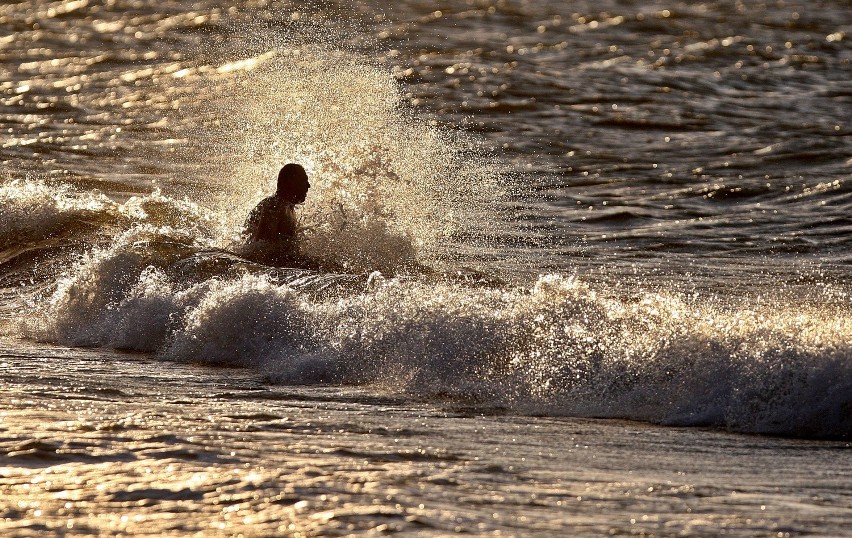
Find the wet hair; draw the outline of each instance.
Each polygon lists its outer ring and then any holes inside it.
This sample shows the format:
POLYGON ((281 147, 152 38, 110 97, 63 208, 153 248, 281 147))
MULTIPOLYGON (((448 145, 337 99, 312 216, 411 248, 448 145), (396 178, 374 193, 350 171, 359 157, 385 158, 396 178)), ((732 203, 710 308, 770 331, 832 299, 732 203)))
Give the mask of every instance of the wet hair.
POLYGON ((309 187, 308 178, 306 171, 300 164, 290 163, 282 167, 278 174, 277 185, 277 195, 282 197, 294 203, 299 203, 303 201, 309 187))

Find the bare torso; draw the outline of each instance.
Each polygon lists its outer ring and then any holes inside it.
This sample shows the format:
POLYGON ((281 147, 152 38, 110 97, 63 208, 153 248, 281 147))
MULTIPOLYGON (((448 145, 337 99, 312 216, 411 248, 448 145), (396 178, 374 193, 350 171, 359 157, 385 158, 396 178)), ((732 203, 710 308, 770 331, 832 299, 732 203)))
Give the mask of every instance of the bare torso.
POLYGON ((295 213, 295 205, 277 196, 273 195, 262 200, 251 212, 246 222, 246 231, 249 237, 249 242, 263 241, 276 242, 295 242, 298 230, 298 225, 295 213))

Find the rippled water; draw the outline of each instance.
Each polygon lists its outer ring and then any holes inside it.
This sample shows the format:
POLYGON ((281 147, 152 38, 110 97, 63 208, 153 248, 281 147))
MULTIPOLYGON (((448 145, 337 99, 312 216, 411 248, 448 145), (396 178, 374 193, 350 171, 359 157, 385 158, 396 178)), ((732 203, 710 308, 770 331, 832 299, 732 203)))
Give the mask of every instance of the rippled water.
MULTIPOLYGON (((151 526, 150 533, 201 531, 212 517, 212 532, 288 532, 274 520, 314 534, 385 528, 417 532, 564 532, 572 527, 560 504, 594 491, 595 505, 577 504, 583 533, 697 534, 840 533, 850 493, 842 477, 842 442, 741 441, 755 475, 725 483, 729 447, 740 442, 726 434, 596 422, 587 418, 633 419, 671 426, 705 426, 737 432, 846 440, 852 431, 852 307, 850 303, 852 130, 851 8, 843 2, 489 2, 276 2, 33 0, 0 5, 0 321, 6 362, 0 491, 19 505, 3 505, 7 530, 35 533, 67 524, 63 507, 38 508, 52 489, 29 495, 23 485, 56 472, 67 496, 75 480, 109 480, 109 496, 83 488, 84 501, 102 507, 184 502, 210 513, 182 526, 151 526), (271 190, 276 169, 290 160, 305 164, 313 187, 301 212, 302 249, 321 271, 269 267, 250 261, 239 232, 248 210, 271 190), (633 480, 635 466, 595 467, 593 458, 641 460, 642 450, 629 441, 635 426, 642 437, 664 436, 680 452, 690 445, 711 455, 690 480, 672 475, 688 463, 676 456, 633 480), (546 454, 559 453, 571 428, 600 444, 590 459, 568 457, 551 474, 546 454), (388 431, 403 431, 421 416, 440 418, 447 427, 413 431, 405 449, 381 448, 388 431), (192 430, 210 442, 238 443, 221 431, 245 432, 244 455, 198 452, 192 430), (214 519, 210 499, 249 496, 255 499, 233 513, 265 520, 214 519), (656 516, 641 502, 621 498, 659 490, 677 500, 656 516), (513 446, 519 430, 542 431, 525 447, 486 463, 488 451, 513 446), (44 347, 33 342, 144 352, 139 362, 111 352, 44 347), (228 473, 246 467, 253 473, 220 497, 228 473), (784 484, 779 468, 796 479, 791 498, 765 493, 784 484), (152 404, 168 419, 125 423, 152 404), (290 473, 299 478, 280 504, 272 492, 290 473), (457 441, 487 430, 494 440, 464 449, 457 441), (147 490, 135 481, 153 459, 160 462, 147 490), (433 486, 393 482, 402 467, 433 486), (160 382, 175 387, 175 402, 157 400, 160 382), (264 470, 291 458, 293 470, 273 477, 264 470), (433 512, 413 501, 434 496, 447 502, 433 512), (76 440, 75 419, 98 438, 76 440), (80 390, 86 403, 61 412, 80 390), (825 468, 813 491, 802 484, 825 468), (363 420, 372 425, 352 434, 348 425, 363 420), (785 467, 771 461, 798 450, 785 467), (291 448, 266 451, 270 439, 291 448), (377 468, 351 469, 362 458, 377 468), (732 496, 749 489, 743 506, 732 496), (217 478, 200 477, 208 463, 217 478), (194 386, 222 385, 214 394, 194 386), (583 492, 564 483, 583 480, 583 492)), ((118 518, 86 521, 84 532, 144 531, 118 518)))
MULTIPOLYGON (((255 161, 231 124, 227 133, 209 125, 245 111, 233 101, 233 74, 247 67, 237 61, 291 46, 324 46, 323 60, 308 91, 346 82, 350 87, 331 97, 351 116, 357 94, 394 91, 333 79, 352 62, 377 62, 400 81, 404 100, 413 104, 416 116, 481 134, 490 153, 497 147, 502 168, 514 164, 508 221, 497 235, 526 254, 519 263, 495 256, 512 270, 567 270, 605 265, 608 274, 622 274, 640 266, 642 273, 727 273, 736 282, 743 267, 783 275, 820 268, 844 278, 849 261, 849 178, 850 167, 848 6, 838 3, 764 3, 747 6, 735 2, 669 3, 456 2, 436 7, 430 2, 404 2, 386 9, 331 3, 302 9, 279 3, 225 7, 210 3, 165 2, 153 9, 147 3, 25 2, 3 6, 3 22, 11 32, 4 40, 4 161, 9 178, 28 171, 99 187, 114 194, 149 190, 156 181, 165 190, 220 181, 258 184, 245 164, 255 161), (335 56, 326 50, 340 45, 348 52, 335 56)), ((239 126, 261 131, 274 106, 269 95, 237 88, 253 116, 239 126)), ((278 155, 263 153, 263 170, 268 173, 278 155)), ((387 122, 386 111, 373 111, 372 122, 387 122)), ((281 80, 258 80, 272 92, 281 80)), ((352 144, 357 133, 344 129, 352 144)))
POLYGON ((631 534, 713 536, 723 533, 746 536, 842 535, 848 516, 849 488, 848 443, 751 438, 692 429, 658 428, 636 423, 475 413, 464 407, 451 409, 352 389, 268 386, 248 372, 173 365, 167 370, 142 357, 52 348, 36 348, 2 356, 5 405, 0 442, 0 528, 13 535, 76 534, 189 535, 286 535, 327 536, 391 532, 431 536, 452 534, 581 535, 631 534), (39 421, 37 438, 26 437, 35 419, 39 421))

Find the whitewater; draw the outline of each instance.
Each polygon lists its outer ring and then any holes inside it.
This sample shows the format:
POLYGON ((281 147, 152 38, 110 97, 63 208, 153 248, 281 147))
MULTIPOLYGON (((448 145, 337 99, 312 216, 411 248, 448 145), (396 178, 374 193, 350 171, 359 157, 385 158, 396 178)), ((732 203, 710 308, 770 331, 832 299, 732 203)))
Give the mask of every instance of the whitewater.
POLYGON ((841 535, 852 511, 848 449, 852 428, 852 331, 848 105, 850 9, 836 5, 816 14, 804 5, 762 6, 746 17, 736 2, 659 5, 467 2, 404 5, 168 2, 30 1, 0 6, 4 143, 0 159, 0 359, 4 389, 0 421, 0 528, 14 534, 341 535, 355 533, 451 534, 841 535), (313 187, 299 213, 306 267, 271 267, 253 260, 242 227, 250 208, 273 189, 274 175, 286 161, 304 164, 313 187))

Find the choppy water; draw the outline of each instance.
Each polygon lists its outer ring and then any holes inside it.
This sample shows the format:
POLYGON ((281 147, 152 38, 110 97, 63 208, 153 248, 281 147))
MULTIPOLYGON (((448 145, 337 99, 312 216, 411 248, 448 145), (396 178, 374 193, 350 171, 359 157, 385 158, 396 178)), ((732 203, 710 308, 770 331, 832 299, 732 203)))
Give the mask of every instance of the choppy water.
MULTIPOLYGON (((636 419, 671 426, 700 426, 799 437, 848 439, 852 432, 852 307, 850 303, 852 126, 851 8, 844 2, 396 2, 166 2, 77 0, 60 2, 24 1, 0 5, 0 326, 11 358, 8 382, 40 391, 21 366, 34 354, 32 341, 139 351, 181 380, 182 363, 249 367, 258 380, 278 386, 307 385, 308 395, 359 387, 364 398, 393 395, 397 405, 462 406, 469 412, 505 413, 521 422, 532 416, 636 419), (291 160, 305 164, 313 186, 302 212, 305 252, 327 268, 319 272, 271 268, 242 260, 240 227, 251 206, 270 191, 277 167, 291 160)), ((786 531, 778 519, 756 529, 786 531)), ((106 363, 134 368, 104 352, 106 363)), ((203 407, 203 394, 188 399, 203 407)))

